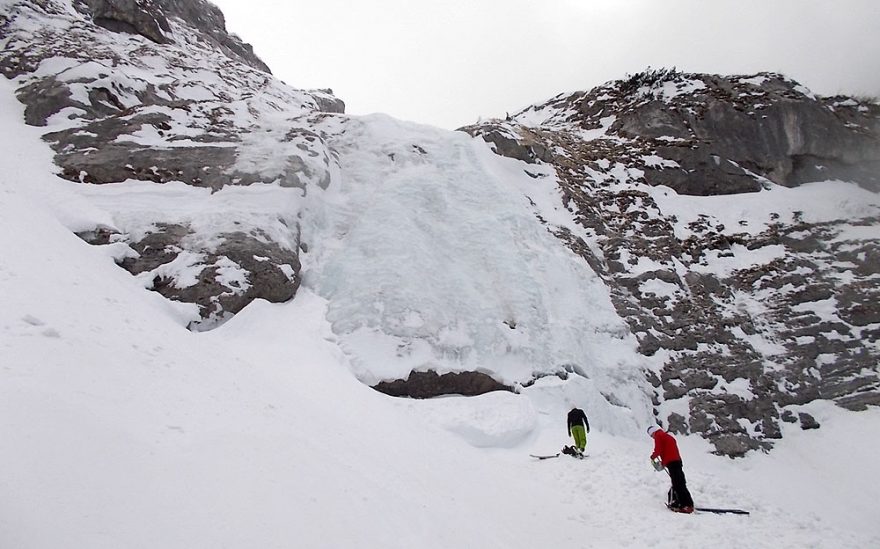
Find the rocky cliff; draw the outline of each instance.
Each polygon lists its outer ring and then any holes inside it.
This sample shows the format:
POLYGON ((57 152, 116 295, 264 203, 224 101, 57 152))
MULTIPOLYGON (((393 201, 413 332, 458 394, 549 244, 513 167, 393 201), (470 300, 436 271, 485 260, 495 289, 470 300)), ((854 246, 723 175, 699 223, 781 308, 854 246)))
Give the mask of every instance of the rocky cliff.
POLYGON ((640 341, 640 350, 650 361, 656 415, 676 433, 699 433, 711 440, 719 452, 734 456, 768 446, 780 435, 780 422, 800 422, 804 429, 818 425, 797 407, 815 399, 830 399, 853 411, 880 404, 880 306, 880 219, 874 198, 880 187, 880 105, 842 97, 818 98, 801 85, 778 74, 723 76, 650 70, 585 92, 563 95, 500 120, 463 128, 491 143, 497 153, 537 165, 554 166, 563 202, 584 231, 580 235, 555 227, 550 229, 606 279, 617 309, 640 341), (864 208, 855 207, 848 218, 810 222, 811 214, 825 205, 817 202, 802 205, 778 203, 771 191, 820 180, 850 181, 868 190, 864 208), (718 196, 741 215, 720 217, 718 196), (755 204, 761 207, 763 220, 747 213, 755 204))
MULTIPOLYGON (((128 181, 173 182, 213 192, 233 186, 278 185, 303 194, 308 186, 327 186, 334 160, 308 119, 326 112, 343 112, 344 104, 327 91, 295 91, 272 77, 249 45, 226 31, 223 15, 214 5, 202 0, 42 0, 11 2, 0 16, 0 73, 15 82, 28 124, 44 127, 61 176, 77 183, 103 185, 128 181)), ((241 217, 221 207, 199 219, 175 217, 171 204, 154 208, 131 202, 118 214, 132 221, 125 226, 91 228, 80 235, 95 244, 124 243, 131 249, 116 259, 149 287, 172 299, 198 305, 199 315, 193 325, 207 327, 235 313, 256 297, 280 302, 292 298, 299 284, 299 232, 296 209, 241 217)))

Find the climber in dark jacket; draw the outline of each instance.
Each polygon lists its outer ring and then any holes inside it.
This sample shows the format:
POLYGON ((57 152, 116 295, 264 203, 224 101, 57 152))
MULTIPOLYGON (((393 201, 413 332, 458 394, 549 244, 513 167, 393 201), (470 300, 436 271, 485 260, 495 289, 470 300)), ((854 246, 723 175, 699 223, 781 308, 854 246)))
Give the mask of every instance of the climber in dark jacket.
POLYGON ((575 448, 582 455, 586 445, 586 435, 590 429, 587 417, 581 409, 573 407, 568 414, 567 419, 568 435, 574 438, 575 448))

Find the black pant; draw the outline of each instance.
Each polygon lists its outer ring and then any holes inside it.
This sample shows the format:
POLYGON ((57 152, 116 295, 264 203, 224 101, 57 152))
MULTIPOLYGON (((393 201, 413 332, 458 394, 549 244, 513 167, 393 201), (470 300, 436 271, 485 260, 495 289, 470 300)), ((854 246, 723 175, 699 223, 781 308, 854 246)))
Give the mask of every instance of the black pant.
POLYGON ((679 460, 668 463, 666 467, 670 476, 672 484, 672 500, 671 505, 679 507, 693 507, 693 501, 691 495, 688 490, 686 484, 686 479, 682 467, 682 461, 679 460))

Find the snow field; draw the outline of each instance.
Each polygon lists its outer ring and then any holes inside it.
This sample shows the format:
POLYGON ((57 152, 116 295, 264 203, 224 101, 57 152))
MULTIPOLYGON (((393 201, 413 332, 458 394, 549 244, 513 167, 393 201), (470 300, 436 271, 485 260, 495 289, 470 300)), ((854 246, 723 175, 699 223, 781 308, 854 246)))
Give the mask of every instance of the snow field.
MULTIPOLYGON (((588 394, 588 389, 548 379, 521 396, 493 394, 474 399, 398 400, 376 393, 354 378, 351 352, 328 320, 333 305, 306 286, 292 303, 275 305, 257 301, 219 329, 206 333, 187 333, 177 310, 119 268, 103 250, 83 243, 58 221, 41 189, 54 186, 50 154, 35 130, 21 125, 21 111, 4 81, 0 117, 0 147, 15 154, 0 157, 0 296, 0 548, 183 548, 206 547, 523 548, 569 546, 618 547, 867 547, 880 545, 877 522, 870 520, 879 489, 869 467, 876 452, 876 412, 859 416, 829 408, 816 416, 824 425, 822 431, 797 433, 774 454, 734 462, 708 455, 702 440, 681 439, 689 485, 698 504, 743 506, 754 513, 749 517, 672 515, 662 507, 668 481, 648 465, 651 443, 638 428, 638 411, 601 412, 601 406, 583 405, 592 421, 587 460, 532 460, 526 454, 554 452, 566 442, 563 412, 568 402, 588 394), (814 517, 830 505, 792 490, 820 477, 813 490, 833 499, 836 512, 814 517)), ((107 216, 98 208, 83 217, 107 216)))

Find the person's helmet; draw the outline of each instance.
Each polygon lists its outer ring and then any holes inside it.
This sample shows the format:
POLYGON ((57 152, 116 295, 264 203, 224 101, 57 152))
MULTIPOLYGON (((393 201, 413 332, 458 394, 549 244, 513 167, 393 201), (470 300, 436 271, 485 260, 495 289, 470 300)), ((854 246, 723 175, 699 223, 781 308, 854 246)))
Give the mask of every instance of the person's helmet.
POLYGON ((648 436, 653 436, 654 433, 660 430, 659 426, 653 425, 652 425, 647 428, 647 432, 648 436))

